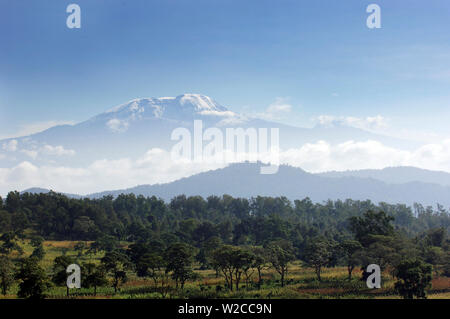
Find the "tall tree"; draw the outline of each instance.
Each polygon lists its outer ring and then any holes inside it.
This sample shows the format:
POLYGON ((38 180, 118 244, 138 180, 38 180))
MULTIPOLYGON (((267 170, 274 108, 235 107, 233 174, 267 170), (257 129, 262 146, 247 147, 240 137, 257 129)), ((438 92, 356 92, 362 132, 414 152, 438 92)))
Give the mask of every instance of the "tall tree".
POLYGON ((394 229, 391 223, 394 219, 392 216, 388 216, 384 211, 376 212, 369 210, 368 212, 364 213, 363 217, 359 217, 355 216, 349 219, 350 226, 350 230, 354 233, 355 237, 364 247, 368 247, 373 241, 372 235, 392 236, 394 229))
POLYGON ((172 277, 176 283, 176 287, 180 286, 183 290, 185 282, 193 276, 192 263, 193 263, 194 249, 187 244, 183 243, 175 243, 168 247, 165 255, 167 262, 166 271, 167 273, 172 272, 172 277))
POLYGON ((352 280, 352 273, 354 269, 357 265, 362 263, 361 256, 362 248, 361 244, 357 241, 353 240, 345 240, 340 244, 340 248, 343 254, 344 259, 347 266, 348 276, 348 280, 352 280))
POLYGON ((0 284, 1 290, 3 295, 6 295, 8 290, 14 282, 14 265, 8 257, 3 255, 0 255, 0 284))
POLYGON ((281 278, 281 286, 284 287, 285 278, 288 271, 289 263, 295 259, 294 250, 293 246, 292 246, 291 242, 284 240, 276 240, 278 241, 271 242, 268 246, 268 257, 274 269, 280 274, 281 278))
POLYGON ((87 288, 89 288, 93 287, 94 289, 94 296, 98 295, 97 294, 97 287, 107 286, 108 282, 106 275, 106 270, 103 266, 99 266, 93 263, 88 263, 83 265, 83 271, 86 275, 84 276, 83 285, 87 288))
POLYGON ((117 250, 113 250, 115 251, 107 252, 101 260, 101 262, 105 269, 112 277, 112 286, 114 289, 114 293, 116 294, 122 284, 128 280, 127 271, 131 269, 131 263, 127 255, 121 251, 117 250))
POLYGON ((330 261, 332 254, 329 243, 326 239, 322 238, 314 238, 307 244, 305 254, 305 260, 309 266, 313 267, 317 276, 317 278, 320 282, 322 280, 321 275, 322 267, 325 267, 330 261))
POLYGON ((262 271, 266 265, 268 261, 267 251, 262 247, 254 247, 253 246, 252 251, 254 255, 253 265, 257 271, 258 275, 258 289, 261 289, 262 279, 262 271))
POLYGON ((37 259, 33 257, 29 257, 21 260, 18 271, 15 276, 16 279, 20 281, 19 286, 18 296, 21 298, 32 299, 42 299, 46 297, 46 290, 51 287, 51 283, 45 272, 43 268, 39 266, 37 259))
POLYGON ((418 259, 410 259, 402 262, 397 266, 396 271, 396 276, 398 280, 395 284, 395 289, 403 298, 408 299, 413 299, 414 297, 426 299, 426 290, 430 287, 432 278, 432 266, 418 259))
POLYGON ((66 288, 66 294, 68 297, 70 293, 70 289, 67 285, 67 278, 68 276, 67 271, 67 267, 70 265, 75 263, 75 260, 71 257, 63 255, 64 256, 59 256, 54 259, 53 265, 53 269, 52 282, 56 285, 61 286, 65 286, 66 288))

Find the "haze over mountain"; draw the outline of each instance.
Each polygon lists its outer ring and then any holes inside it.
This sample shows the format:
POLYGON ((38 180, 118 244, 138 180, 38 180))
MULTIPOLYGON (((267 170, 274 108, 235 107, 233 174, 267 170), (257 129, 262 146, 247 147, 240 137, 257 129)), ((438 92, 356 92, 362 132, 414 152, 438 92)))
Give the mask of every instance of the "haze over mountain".
MULTIPOLYGON (((85 197, 98 198, 108 195, 116 196, 123 193, 132 193, 136 195, 153 196, 160 197, 168 201, 175 196, 182 194, 189 196, 199 195, 205 197, 212 195, 220 196, 226 194, 237 197, 243 197, 248 198, 258 196, 284 196, 292 200, 308 197, 317 202, 322 202, 329 199, 336 200, 341 199, 364 200, 368 199, 376 203, 382 202, 411 205, 415 203, 434 206, 438 203, 447 207, 450 206, 450 186, 444 186, 418 181, 399 184, 391 184, 371 178, 347 176, 339 177, 327 177, 322 174, 314 174, 308 173, 301 169, 284 165, 280 167, 277 174, 267 175, 259 174, 260 163, 237 163, 225 168, 202 173, 169 183, 152 185, 142 185, 131 188, 90 194, 85 197)), ((31 189, 27 192, 48 192, 40 190, 31 189)), ((77 195, 68 195, 73 197, 77 195)))
MULTIPOLYGON (((279 129, 280 163, 302 168, 309 172, 322 172, 334 169, 340 171, 365 168, 381 168, 398 164, 418 163, 424 166, 435 159, 428 157, 429 148, 421 149, 421 144, 414 141, 406 141, 338 123, 305 128, 290 126, 234 112, 216 102, 212 98, 198 94, 185 94, 175 97, 147 98, 136 99, 117 106, 78 124, 56 126, 39 133, 28 136, 0 140, 0 194, 6 194, 9 190, 39 187, 74 194, 84 195, 108 189, 120 189, 145 184, 167 183, 203 172, 225 167, 232 162, 216 163, 192 162, 176 163, 171 160, 171 149, 178 141, 172 140, 171 135, 176 128, 184 128, 193 133, 195 120, 202 120, 204 130, 210 127, 219 128, 225 137, 227 128, 279 129)), ((377 178, 383 181, 403 183, 417 180, 408 177, 408 173, 397 175, 386 174, 377 178)), ((421 181, 442 183, 448 177, 430 178, 421 181)), ((367 174, 360 177, 378 177, 367 174)), ((438 157, 442 155, 438 152, 433 152, 438 157)))
POLYGON ((444 186, 450 186, 450 173, 439 171, 433 171, 412 167, 389 167, 379 170, 373 169, 344 171, 340 172, 334 171, 321 173, 318 175, 325 177, 334 177, 332 178, 348 177, 371 178, 393 184, 398 184, 414 182, 432 183, 444 186))
POLYGON ((319 125, 313 128, 300 128, 246 116, 232 112, 209 97, 198 94, 186 94, 175 97, 149 98, 136 99, 115 107, 86 121, 73 125, 62 125, 53 127, 39 133, 28 136, 0 140, 0 144, 6 152, 6 156, 0 157, 0 167, 11 167, 22 161, 30 161, 37 164, 46 164, 51 160, 53 164, 76 165, 87 165, 97 159, 114 159, 126 157, 138 157, 153 148, 160 148, 168 151, 177 142, 170 139, 173 130, 179 127, 187 128, 192 132, 194 119, 203 120, 203 128, 217 127, 225 132, 225 127, 260 128, 280 128, 280 147, 284 149, 297 148, 307 143, 314 143, 325 140, 330 143, 341 143, 351 140, 356 142, 360 141, 375 140, 388 146, 408 148, 417 144, 413 142, 401 140, 371 133, 357 128, 340 125, 327 126, 319 125))

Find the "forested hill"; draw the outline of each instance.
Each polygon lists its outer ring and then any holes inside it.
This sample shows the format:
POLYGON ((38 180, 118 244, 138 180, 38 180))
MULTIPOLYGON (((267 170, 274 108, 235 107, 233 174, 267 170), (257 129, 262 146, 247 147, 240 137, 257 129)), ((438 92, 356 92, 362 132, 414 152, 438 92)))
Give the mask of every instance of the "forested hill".
POLYGON ((426 205, 434 205, 438 203, 450 208, 450 186, 447 186, 419 181, 413 181, 394 184, 368 177, 345 176, 333 177, 322 176, 309 173, 299 168, 284 165, 280 166, 277 173, 268 175, 260 174, 260 163, 237 163, 225 168, 206 172, 165 184, 153 185, 143 185, 124 190, 120 190, 88 195, 88 197, 97 198, 107 195, 117 196, 122 193, 133 193, 137 195, 151 196, 153 195, 168 200, 180 194, 191 196, 199 195, 205 197, 216 195, 228 194, 236 197, 273 196, 284 196, 292 200, 308 197, 315 202, 321 202, 330 199, 334 200, 350 198, 356 200, 364 200, 369 199, 374 202, 401 203, 412 205, 416 202, 426 205))
POLYGON ((348 218, 352 216, 360 216, 369 211, 382 211, 395 218, 394 226, 408 237, 413 237, 430 229, 442 227, 448 230, 450 226, 450 215, 441 205, 435 209, 418 205, 411 208, 404 205, 374 204, 369 201, 340 200, 314 203, 309 198, 291 201, 284 197, 273 197, 235 198, 227 195, 204 198, 198 196, 188 197, 180 195, 167 202, 155 197, 134 196, 134 194, 120 195, 115 198, 108 196, 98 199, 76 199, 52 192, 39 194, 11 192, 5 199, 0 199, 0 233, 13 232, 17 234, 32 232, 47 239, 64 240, 94 240, 106 236, 110 236, 119 240, 129 240, 159 238, 169 241, 177 238, 193 244, 201 242, 208 236, 218 236, 226 243, 258 245, 279 238, 283 238, 295 241, 307 236, 322 235, 333 239, 348 235, 348 218))

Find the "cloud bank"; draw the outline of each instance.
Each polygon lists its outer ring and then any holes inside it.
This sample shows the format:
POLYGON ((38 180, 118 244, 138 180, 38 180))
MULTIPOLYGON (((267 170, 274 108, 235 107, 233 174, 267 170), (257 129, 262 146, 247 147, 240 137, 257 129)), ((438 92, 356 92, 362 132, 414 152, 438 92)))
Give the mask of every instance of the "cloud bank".
MULTIPOLYGON (((183 177, 187 177, 201 172, 226 166, 226 163, 211 161, 196 163, 188 160, 175 162, 171 160, 170 152, 157 148, 153 148, 137 159, 125 158, 114 160, 101 160, 95 161, 85 168, 46 165, 38 166, 28 161, 23 162, 11 168, 0 168, 0 194, 4 195, 11 190, 22 190, 32 187, 42 187, 68 193, 87 194, 100 191, 125 188, 143 184, 150 184, 170 182, 183 177)), ((285 150, 280 152, 279 157, 280 164, 286 164, 300 168, 313 173, 333 170, 380 169, 390 166, 413 166, 423 168, 450 172, 450 138, 439 143, 427 144, 413 151, 407 151, 386 146, 379 142, 370 140, 363 142, 348 141, 344 143, 333 145, 325 141, 314 143, 306 144, 299 148, 285 150)), ((263 162, 275 161, 268 155, 263 157, 263 162)), ((60 149, 56 148, 55 152, 64 152, 60 149)))

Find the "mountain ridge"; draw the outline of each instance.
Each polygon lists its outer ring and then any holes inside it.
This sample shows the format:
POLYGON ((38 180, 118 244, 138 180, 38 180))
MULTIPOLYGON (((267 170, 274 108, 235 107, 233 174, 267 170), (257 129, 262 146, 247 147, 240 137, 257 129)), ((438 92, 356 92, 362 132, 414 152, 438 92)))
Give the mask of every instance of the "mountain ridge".
POLYGON ((176 196, 182 194, 189 196, 199 195, 205 197, 212 195, 221 196, 225 194, 237 197, 274 196, 284 196, 291 200, 300 199, 307 197, 318 203, 329 200, 370 200, 376 203, 383 202, 394 204, 400 204, 412 205, 416 202, 421 204, 434 206, 438 203, 450 207, 450 186, 445 186, 417 181, 400 184, 390 184, 371 178, 365 178, 350 176, 338 177, 327 177, 316 174, 309 173, 301 169, 286 165, 280 166, 278 174, 264 175, 259 174, 260 164, 248 163, 236 163, 224 168, 201 173, 187 177, 168 183, 148 185, 140 185, 126 189, 100 192, 87 195, 81 197, 98 198, 108 195, 116 196, 123 193, 132 193, 138 195, 160 197, 167 201, 176 196))

